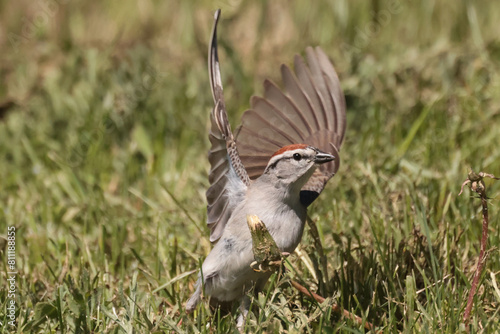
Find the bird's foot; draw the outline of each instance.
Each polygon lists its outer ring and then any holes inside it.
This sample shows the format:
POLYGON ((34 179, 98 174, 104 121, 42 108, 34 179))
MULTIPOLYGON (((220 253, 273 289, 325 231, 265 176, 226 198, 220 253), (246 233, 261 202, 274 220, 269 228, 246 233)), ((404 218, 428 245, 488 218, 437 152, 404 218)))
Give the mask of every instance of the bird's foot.
POLYGON ((289 256, 291 254, 287 252, 282 252, 281 254, 281 258, 279 259, 265 259, 263 262, 253 261, 250 265, 253 270, 257 272, 265 272, 274 271, 278 269, 282 264, 285 258, 289 256))

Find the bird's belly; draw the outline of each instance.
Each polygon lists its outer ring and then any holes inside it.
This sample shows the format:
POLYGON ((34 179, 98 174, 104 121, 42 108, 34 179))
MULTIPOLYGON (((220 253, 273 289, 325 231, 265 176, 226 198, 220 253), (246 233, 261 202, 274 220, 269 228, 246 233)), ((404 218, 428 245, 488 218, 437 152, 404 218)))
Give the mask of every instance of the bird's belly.
MULTIPOLYGON (((230 301, 240 298, 258 279, 262 277, 262 273, 254 272, 250 266, 254 259, 253 256, 251 240, 234 245, 230 237, 223 238, 220 242, 221 252, 219 253, 220 257, 216 259, 214 265, 218 267, 217 273, 206 287, 206 293, 215 297, 220 301, 230 301), (225 246, 231 245, 230 248, 225 246)), ((208 268, 203 268, 209 270, 208 268)))
POLYGON ((297 246, 301 239, 303 231, 306 215, 306 211, 296 210, 290 210, 290 207, 282 206, 271 210, 264 208, 258 211, 257 216, 263 221, 277 245, 282 252, 293 252, 297 246))
POLYGON ((236 209, 221 238, 205 261, 203 269, 204 273, 217 273, 209 281, 205 292, 221 301, 229 301, 239 298, 258 280, 266 277, 266 275, 255 271, 249 266, 254 260, 251 235, 246 220, 246 215, 257 215, 266 226, 281 252, 293 252, 301 239, 306 215, 305 208, 303 211, 291 209, 285 206, 268 205, 254 201, 254 205, 247 206, 243 205, 236 209))

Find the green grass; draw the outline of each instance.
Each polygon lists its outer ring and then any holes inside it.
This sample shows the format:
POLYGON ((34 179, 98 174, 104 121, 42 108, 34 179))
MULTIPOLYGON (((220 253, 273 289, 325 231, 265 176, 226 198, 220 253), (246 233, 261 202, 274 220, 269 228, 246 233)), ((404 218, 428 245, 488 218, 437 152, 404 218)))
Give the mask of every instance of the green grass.
MULTIPOLYGON (((266 76, 279 82, 279 66, 310 45, 321 45, 336 65, 348 103, 348 126, 340 170, 309 212, 316 223, 328 262, 328 283, 317 282, 321 259, 307 227, 300 248, 302 256, 290 256, 285 277, 274 276, 265 292, 255 297, 247 325, 248 332, 362 333, 364 328, 331 312, 329 305, 337 303, 388 333, 454 333, 465 330, 462 317, 479 250, 481 231, 480 202, 469 193, 456 197, 470 167, 500 175, 500 40, 497 33, 500 7, 496 1, 408 1, 250 2, 234 0, 208 2, 166 1, 92 1, 0 2, 0 155, 0 254, 2 261, 0 296, 0 322, 7 323, 7 226, 16 226, 17 293, 16 327, 1 326, 1 330, 22 333, 88 333, 237 332, 233 315, 214 314, 204 302, 193 315, 185 315, 184 304, 194 289, 195 271, 211 248, 205 223, 209 113, 212 105, 206 66, 206 50, 215 7, 224 9, 219 34, 223 77, 230 120, 235 127, 253 92, 262 93, 261 83, 266 76), (288 283, 293 278, 328 298, 321 306, 298 293, 288 283)), ((471 332, 493 333, 500 329, 500 211, 499 200, 500 182, 487 182, 490 204, 489 256, 472 311, 471 332)))

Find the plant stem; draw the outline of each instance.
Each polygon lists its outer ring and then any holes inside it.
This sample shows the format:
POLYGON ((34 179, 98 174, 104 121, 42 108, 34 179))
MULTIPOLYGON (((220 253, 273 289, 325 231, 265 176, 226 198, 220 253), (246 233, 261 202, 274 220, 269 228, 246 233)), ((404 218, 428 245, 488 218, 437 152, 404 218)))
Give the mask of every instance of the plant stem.
POLYGON ((472 309, 474 296, 476 292, 479 280, 483 270, 485 262, 485 255, 488 236, 488 227, 489 223, 488 214, 488 209, 486 196, 481 196, 483 220, 482 228, 481 247, 477 266, 469 294, 466 308, 464 314, 463 319, 467 327, 470 319, 470 314, 472 309))
MULTIPOLYGON (((365 321, 360 317, 342 308, 336 304, 333 304, 331 307, 334 312, 343 316, 346 318, 350 319, 355 322, 359 325, 364 325, 364 329, 370 330, 374 329, 374 325, 367 321, 365 321)), ((305 295, 311 298, 313 298, 319 303, 325 302, 325 298, 315 293, 310 291, 306 288, 300 284, 292 280, 291 282, 292 286, 305 295)))
POLYGON ((468 178, 463 183, 459 195, 461 194, 465 185, 470 184, 470 189, 478 194, 481 200, 483 221, 482 228, 481 247, 478 261, 468 298, 466 308, 463 317, 466 326, 468 326, 472 309, 474 297, 476 293, 478 285, 486 260, 486 251, 488 236, 488 228, 489 222, 486 189, 483 179, 486 177, 498 180, 494 175, 482 172, 476 173, 471 170, 468 174, 468 178))

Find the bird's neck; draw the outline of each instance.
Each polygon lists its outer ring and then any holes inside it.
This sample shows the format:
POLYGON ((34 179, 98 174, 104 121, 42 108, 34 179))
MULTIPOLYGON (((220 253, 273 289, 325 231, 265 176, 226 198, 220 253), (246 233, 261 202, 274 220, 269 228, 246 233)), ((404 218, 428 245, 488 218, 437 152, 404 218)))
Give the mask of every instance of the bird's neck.
POLYGON ((279 178, 276 175, 264 174, 254 181, 259 184, 259 189, 260 189, 270 195, 269 198, 274 201, 274 200, 281 201, 285 203, 294 205, 300 203, 300 193, 301 189, 306 182, 308 178, 303 183, 300 179, 295 182, 289 183, 284 180, 279 178))

